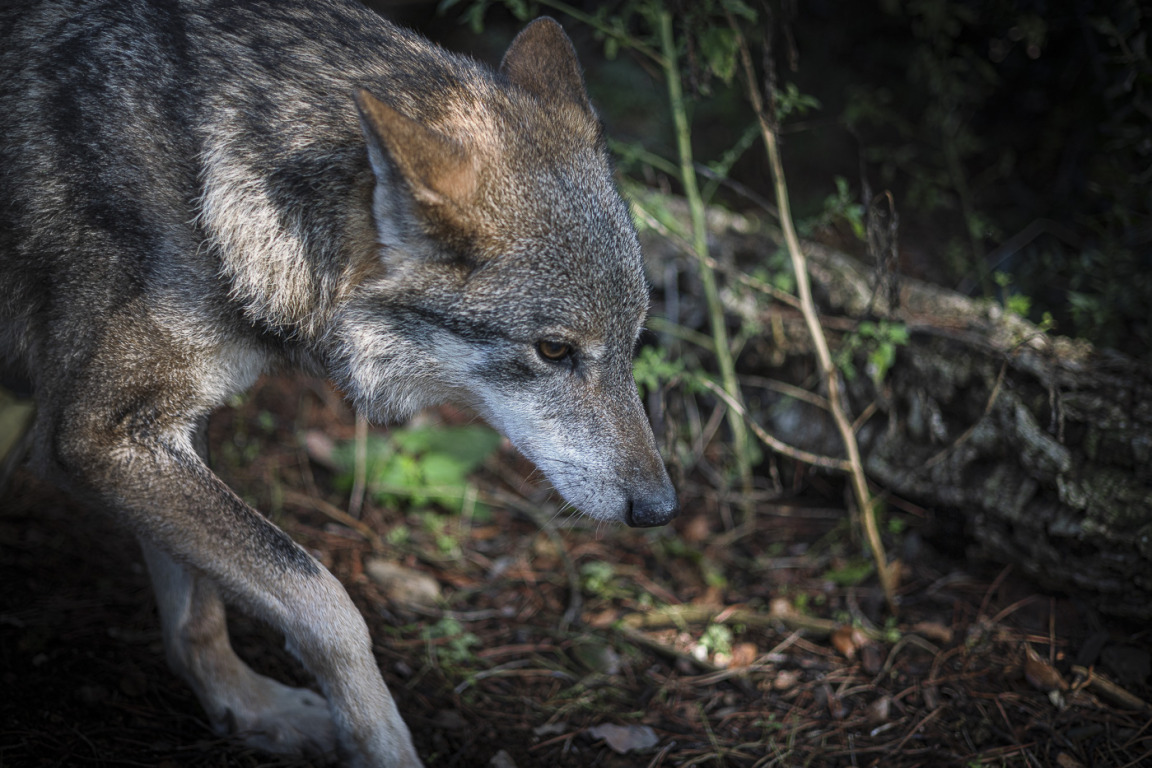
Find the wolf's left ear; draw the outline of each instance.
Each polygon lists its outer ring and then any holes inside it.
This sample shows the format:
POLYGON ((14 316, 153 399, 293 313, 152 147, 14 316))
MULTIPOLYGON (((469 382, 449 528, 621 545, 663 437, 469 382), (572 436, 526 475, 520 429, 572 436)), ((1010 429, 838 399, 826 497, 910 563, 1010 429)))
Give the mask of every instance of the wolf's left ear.
POLYGON ((510 45, 501 62, 500 70, 513 83, 546 102, 564 101, 576 104, 594 118, 594 113, 587 95, 579 63, 572 43, 558 22, 549 17, 541 17, 532 22, 519 33, 510 45))
POLYGON ((474 158, 461 143, 402 114, 364 90, 360 90, 355 97, 372 165, 379 179, 388 173, 386 158, 390 158, 403 176, 416 200, 427 205, 442 207, 447 204, 457 209, 465 209, 474 199, 478 186, 478 172, 474 158))

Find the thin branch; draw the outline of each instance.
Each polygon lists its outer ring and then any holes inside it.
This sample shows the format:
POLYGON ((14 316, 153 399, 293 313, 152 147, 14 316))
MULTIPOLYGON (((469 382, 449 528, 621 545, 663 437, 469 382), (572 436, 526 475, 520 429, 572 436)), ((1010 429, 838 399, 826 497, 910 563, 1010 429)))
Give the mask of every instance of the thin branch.
POLYGON ((738 42, 749 100, 760 122, 762 136, 772 170, 781 227, 793 264, 802 311, 815 348, 828 391, 828 400, 834 420, 846 449, 854 492, 880 580, 890 610, 896 612, 895 593, 896 569, 890 569, 879 533, 855 434, 842 406, 839 378, 820 324, 811 292, 806 260, 792 221, 788 193, 774 127, 756 85, 758 81, 745 38, 732 15, 728 13, 728 20, 738 42))
MULTIPOLYGON (((655 14, 663 59, 664 73, 676 135, 682 182, 691 212, 694 252, 703 260, 708 254, 706 211, 698 187, 692 158, 691 135, 681 85, 680 73, 670 11, 661 9, 655 14)), ((727 333, 725 314, 712 268, 701 263, 699 272, 708 308, 711 332, 715 342, 715 354, 724 390, 737 402, 741 402, 741 395, 727 333)), ((752 470, 748 436, 744 421, 736 411, 729 411, 729 420, 734 452, 743 491, 750 492, 753 487, 752 470)), ((746 505, 745 512, 746 516, 750 510, 746 505)))
POLYGON ((850 463, 844 460, 815 454, 786 444, 768 433, 758 424, 750 418, 741 404, 737 402, 720 387, 710 380, 701 378, 700 383, 721 398, 730 409, 740 415, 748 426, 759 439, 767 446, 778 453, 788 456, 798 461, 812 465, 846 472, 850 472, 852 468, 850 463))

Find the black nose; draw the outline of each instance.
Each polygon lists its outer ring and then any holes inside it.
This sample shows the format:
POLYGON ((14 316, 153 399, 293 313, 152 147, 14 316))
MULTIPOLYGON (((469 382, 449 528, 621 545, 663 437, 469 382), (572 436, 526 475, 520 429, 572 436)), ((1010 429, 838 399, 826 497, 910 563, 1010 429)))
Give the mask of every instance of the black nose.
POLYGON ((667 524, 679 514, 680 510, 677 496, 674 490, 669 486, 657 494, 644 496, 631 500, 625 514, 625 522, 632 527, 653 527, 667 524))

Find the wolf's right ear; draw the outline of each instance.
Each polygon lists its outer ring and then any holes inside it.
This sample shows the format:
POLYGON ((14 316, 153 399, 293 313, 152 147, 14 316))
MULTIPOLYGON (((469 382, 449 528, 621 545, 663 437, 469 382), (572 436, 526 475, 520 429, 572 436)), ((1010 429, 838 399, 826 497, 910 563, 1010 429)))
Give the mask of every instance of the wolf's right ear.
POLYGON ((417 201, 426 205, 459 211, 467 208, 476 196, 479 175, 474 156, 460 143, 409 118, 361 88, 355 98, 372 165, 378 180, 385 180, 390 174, 387 158, 391 159, 405 179, 417 201))
POLYGON ((575 49, 560 24, 550 17, 541 17, 527 25, 512 41, 501 62, 500 70, 513 83, 545 102, 565 101, 577 105, 590 116, 596 117, 589 100, 575 49))

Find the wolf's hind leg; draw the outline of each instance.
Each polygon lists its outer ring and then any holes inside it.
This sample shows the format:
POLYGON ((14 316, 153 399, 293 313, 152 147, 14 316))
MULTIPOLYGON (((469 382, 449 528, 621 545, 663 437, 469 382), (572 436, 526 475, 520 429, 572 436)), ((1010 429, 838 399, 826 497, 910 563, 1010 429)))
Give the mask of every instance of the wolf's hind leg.
POLYGON ((271 753, 319 756, 335 754, 337 743, 336 731, 325 698, 307 689, 290 687, 254 672, 235 654, 228 637, 224 604, 213 581, 176 562, 162 550, 141 542, 156 594, 167 656, 170 666, 194 689, 216 732, 236 735, 249 746, 271 753))

